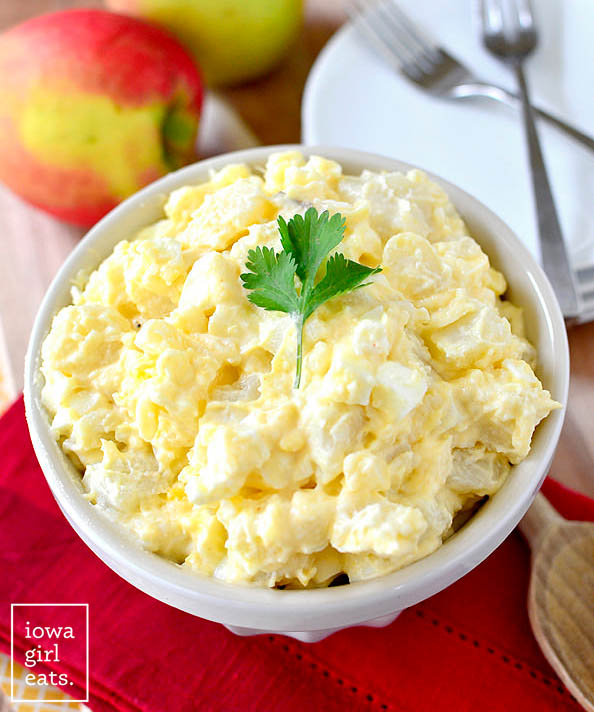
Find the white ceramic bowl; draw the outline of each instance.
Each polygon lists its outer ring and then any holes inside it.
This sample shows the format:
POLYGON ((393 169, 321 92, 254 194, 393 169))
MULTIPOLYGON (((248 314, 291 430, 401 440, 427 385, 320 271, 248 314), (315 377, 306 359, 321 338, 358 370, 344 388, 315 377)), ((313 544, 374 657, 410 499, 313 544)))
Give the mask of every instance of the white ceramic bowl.
POLYGON ((513 470, 502 488, 469 522, 434 553, 398 571, 369 581, 337 587, 312 590, 273 590, 228 584, 198 575, 139 547, 122 528, 110 521, 84 499, 80 476, 50 434, 48 416, 39 400, 43 381, 39 368, 41 346, 55 313, 70 302, 70 285, 79 270, 93 268, 111 252, 115 244, 161 217, 165 198, 176 187, 208 180, 209 171, 237 161, 262 166, 271 152, 293 148, 339 161, 347 173, 358 173, 365 168, 373 170, 407 170, 411 166, 382 156, 333 147, 276 146, 250 149, 203 161, 164 177, 125 201, 97 224, 78 245, 54 279, 37 314, 30 341, 25 368, 25 404, 31 438, 45 477, 64 515, 88 546, 109 566, 130 583, 154 597, 191 614, 222 623, 238 634, 281 632, 306 641, 317 640, 335 630, 356 625, 386 625, 403 609, 432 595, 456 581, 488 556, 512 531, 532 501, 549 468, 563 422, 569 379, 569 354, 563 318, 547 278, 522 243, 501 220, 470 195, 441 179, 431 176, 444 187, 471 231, 498 269, 508 277, 510 299, 525 308, 528 336, 539 352, 539 378, 564 407, 552 413, 536 430, 529 456, 513 470))

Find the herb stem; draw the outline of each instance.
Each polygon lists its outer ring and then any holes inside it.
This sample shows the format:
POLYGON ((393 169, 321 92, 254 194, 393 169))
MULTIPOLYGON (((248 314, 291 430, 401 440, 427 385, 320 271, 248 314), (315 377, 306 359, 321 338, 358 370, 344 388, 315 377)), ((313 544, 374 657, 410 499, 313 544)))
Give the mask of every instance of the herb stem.
POLYGON ((345 220, 339 213, 329 216, 328 210, 319 215, 314 207, 310 207, 304 216, 297 214, 287 223, 281 215, 277 219, 283 251, 277 253, 270 247, 260 246, 248 251, 246 266, 247 271, 240 275, 244 288, 248 290, 248 301, 266 310, 281 312, 291 316, 296 328, 297 355, 294 388, 299 388, 302 374, 303 356, 304 323, 317 308, 333 297, 351 292, 365 286, 366 278, 381 271, 380 267, 372 268, 350 260, 339 252, 327 257, 344 237, 345 220), (325 274, 316 282, 320 267, 325 260, 325 274))
POLYGON ((299 313, 295 320, 295 324, 297 332, 297 347, 296 370, 294 384, 295 389, 299 388, 300 384, 302 369, 303 347, 303 336, 304 318, 302 313, 299 313))

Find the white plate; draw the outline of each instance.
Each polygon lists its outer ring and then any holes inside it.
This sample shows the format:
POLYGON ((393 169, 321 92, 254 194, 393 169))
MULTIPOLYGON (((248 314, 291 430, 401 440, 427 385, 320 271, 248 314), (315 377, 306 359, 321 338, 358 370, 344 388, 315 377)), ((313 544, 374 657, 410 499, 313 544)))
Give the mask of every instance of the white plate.
MULTIPOLYGON (((488 100, 476 99, 454 102, 433 98, 390 69, 365 43, 350 24, 333 37, 317 59, 308 79, 303 102, 303 141, 308 144, 340 145, 388 155, 437 173, 477 197, 506 221, 531 250, 538 257, 535 219, 523 133, 519 112, 488 100)), ((584 132, 594 135, 594 4, 589 0, 539 0, 535 2, 540 33, 540 46, 528 63, 527 69, 534 102, 573 123, 584 132)), ((576 267, 594 266, 594 154, 554 128, 539 122, 545 157, 564 232, 576 267)), ((470 0, 420 0, 401 7, 447 50, 474 70, 478 76, 514 89, 511 73, 481 47, 477 10, 470 0)))

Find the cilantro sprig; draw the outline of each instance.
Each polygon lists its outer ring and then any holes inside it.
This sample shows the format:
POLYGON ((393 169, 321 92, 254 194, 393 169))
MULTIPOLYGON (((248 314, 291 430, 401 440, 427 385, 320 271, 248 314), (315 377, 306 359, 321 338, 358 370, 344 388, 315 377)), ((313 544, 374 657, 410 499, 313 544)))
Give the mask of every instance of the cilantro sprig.
POLYGON ((332 249, 338 245, 344 237, 345 219, 338 213, 330 216, 327 210, 320 214, 312 207, 307 210, 304 216, 296 215, 287 222, 279 215, 278 222, 283 250, 278 252, 266 247, 258 247, 248 252, 246 266, 247 272, 240 275, 244 287, 250 292, 247 298, 254 304, 267 310, 287 313, 294 319, 297 331, 297 360, 294 387, 299 388, 301 378, 303 354, 303 324, 316 309, 331 298, 366 286, 365 279, 381 271, 381 267, 371 268, 345 258, 343 254, 337 253, 326 259, 332 249), (320 267, 325 259, 325 275, 316 281, 320 267))

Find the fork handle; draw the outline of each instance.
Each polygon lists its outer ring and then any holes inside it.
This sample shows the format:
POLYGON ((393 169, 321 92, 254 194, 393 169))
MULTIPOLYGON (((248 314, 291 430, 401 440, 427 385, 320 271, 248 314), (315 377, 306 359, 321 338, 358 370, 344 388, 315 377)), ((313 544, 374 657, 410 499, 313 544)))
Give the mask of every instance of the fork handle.
MULTIPOLYGON (((480 96, 492 99, 510 106, 515 107, 519 105, 521 100, 517 94, 497 85, 479 81, 475 81, 457 86, 452 89, 451 94, 456 98, 467 98, 480 96)), ((532 106, 533 112, 540 118, 545 120, 581 143, 587 148, 594 152, 594 139, 571 124, 536 106, 532 106)))
POLYGON ((551 189, 534 120, 534 114, 529 97, 528 89, 521 61, 515 61, 514 66, 519 87, 522 106, 524 125, 529 155, 534 199, 536 208, 540 245, 543 267, 552 284, 564 315, 569 318, 576 317, 579 312, 579 302, 573 273, 570 263, 551 189))
MULTIPOLYGON (((537 107, 533 107, 534 112, 540 117, 544 119, 569 135, 574 139, 578 141, 591 150, 594 151, 594 139, 581 131, 574 126, 558 118, 546 111, 537 107)), ((513 99, 517 99, 515 95, 513 99)))

